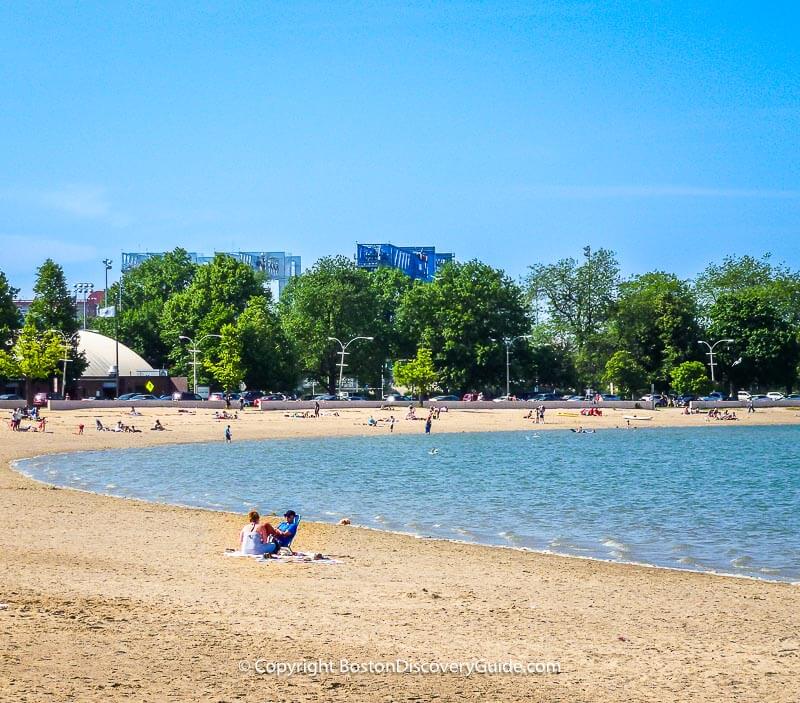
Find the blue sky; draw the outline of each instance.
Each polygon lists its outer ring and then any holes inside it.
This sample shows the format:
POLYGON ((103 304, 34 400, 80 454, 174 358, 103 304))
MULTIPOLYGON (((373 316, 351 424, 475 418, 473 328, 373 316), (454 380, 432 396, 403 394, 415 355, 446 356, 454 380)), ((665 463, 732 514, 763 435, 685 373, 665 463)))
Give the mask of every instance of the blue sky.
POLYGON ((584 243, 615 249, 626 273, 666 268, 688 277, 727 253, 771 253, 800 269, 800 10, 791 3, 545 2, 469 2, 3 3, 0 15, 0 270, 29 294, 35 267, 48 255, 62 263, 70 281, 88 280, 102 286, 102 258, 118 260, 122 250, 285 250, 303 256, 305 267, 324 254, 353 254, 356 240, 432 245, 466 259, 477 257, 520 277, 531 263, 578 255, 584 243))

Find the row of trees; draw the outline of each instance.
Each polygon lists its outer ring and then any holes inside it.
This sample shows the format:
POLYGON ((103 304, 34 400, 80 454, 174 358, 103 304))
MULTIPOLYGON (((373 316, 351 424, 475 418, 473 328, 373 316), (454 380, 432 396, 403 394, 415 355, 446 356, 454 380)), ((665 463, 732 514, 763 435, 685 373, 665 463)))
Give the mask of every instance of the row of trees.
MULTIPOLYGON (((345 257, 326 257, 288 284, 278 302, 273 300, 262 274, 226 255, 217 255, 210 264, 196 266, 182 248, 151 259, 125 273, 108 291, 108 300, 120 303, 117 318, 93 320, 94 328, 129 345, 156 367, 168 367, 176 375, 192 375, 189 337, 201 346, 200 380, 225 389, 235 389, 241 381, 251 388, 292 391, 306 378, 333 392, 338 378, 339 346, 329 338, 373 337, 348 347, 347 375, 357 377, 363 387, 382 388, 393 364, 398 382, 452 393, 478 389, 496 393, 505 386, 506 364, 504 340, 514 340, 510 375, 515 393, 542 387, 565 389, 604 388, 611 384, 624 395, 650 388, 703 392, 710 389, 701 340, 732 339, 732 343, 717 347, 718 378, 735 387, 768 386, 790 389, 797 379, 800 356, 800 274, 765 257, 729 257, 707 268, 692 282, 658 270, 623 279, 614 252, 586 247, 581 257, 532 266, 523 282, 516 282, 497 269, 477 261, 447 264, 432 283, 414 282, 396 269, 361 270, 345 257)), ((64 341, 77 330, 73 304, 61 268, 49 259, 38 270, 34 301, 23 325, 12 300, 17 292, 0 272, 0 377, 33 379, 55 374, 65 350, 64 341)), ((68 347, 70 376, 78 376, 85 366, 72 340, 68 347)))

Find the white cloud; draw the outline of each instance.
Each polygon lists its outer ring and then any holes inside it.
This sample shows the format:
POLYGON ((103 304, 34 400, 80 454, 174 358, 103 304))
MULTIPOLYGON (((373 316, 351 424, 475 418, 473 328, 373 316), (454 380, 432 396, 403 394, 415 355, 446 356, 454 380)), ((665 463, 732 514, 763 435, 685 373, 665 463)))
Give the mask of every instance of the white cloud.
POLYGON ((4 234, 0 234, 0 251, 4 252, 9 255, 7 259, 3 256, 6 272, 13 271, 23 273, 27 276, 48 257, 60 264, 80 263, 94 260, 99 258, 98 250, 94 247, 89 245, 71 243, 42 237, 4 234))
POLYGON ((696 198, 739 198, 762 199, 800 199, 800 190, 753 189, 660 185, 625 185, 593 186, 543 185, 524 187, 523 191, 531 196, 572 199, 645 198, 673 198, 677 197, 696 198))
POLYGON ((107 187, 88 184, 67 184, 58 188, 33 190, 29 189, 8 189, 0 191, 0 198, 44 209, 57 211, 78 218, 99 221, 119 228, 130 223, 130 218, 115 209, 110 200, 107 187))

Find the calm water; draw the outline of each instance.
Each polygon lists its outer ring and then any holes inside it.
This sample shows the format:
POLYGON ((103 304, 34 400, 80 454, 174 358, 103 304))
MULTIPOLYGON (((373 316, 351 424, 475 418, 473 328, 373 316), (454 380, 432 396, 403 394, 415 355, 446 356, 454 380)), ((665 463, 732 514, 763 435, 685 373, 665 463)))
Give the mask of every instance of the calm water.
POLYGON ((294 508, 307 519, 334 521, 346 515, 357 524, 415 534, 552 551, 567 554, 793 581, 800 578, 800 430, 788 427, 768 428, 727 427, 665 430, 607 431, 582 435, 562 431, 362 437, 200 444, 47 456, 18 462, 18 468, 32 477, 55 484, 117 495, 185 505, 244 512, 253 506, 265 511, 294 508))

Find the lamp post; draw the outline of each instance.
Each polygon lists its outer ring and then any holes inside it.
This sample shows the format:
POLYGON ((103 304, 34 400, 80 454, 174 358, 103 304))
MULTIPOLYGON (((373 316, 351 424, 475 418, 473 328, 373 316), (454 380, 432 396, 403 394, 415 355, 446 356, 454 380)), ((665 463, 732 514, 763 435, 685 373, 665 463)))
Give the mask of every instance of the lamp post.
POLYGON ((348 353, 346 350, 353 342, 360 339, 372 341, 375 338, 371 336, 357 336, 345 343, 341 342, 338 338, 332 337, 328 337, 328 341, 334 341, 339 344, 341 349, 339 353, 341 357, 340 363, 338 364, 340 368, 338 390, 339 394, 341 393, 341 389, 343 378, 343 369, 345 365, 344 358, 348 353))
POLYGON ((72 361, 68 356, 68 350, 71 344, 71 341, 80 333, 76 332, 71 335, 67 335, 63 331, 52 328, 49 331, 57 334, 61 337, 64 344, 64 357, 62 360, 64 364, 62 374, 62 383, 60 391, 63 398, 65 395, 65 389, 67 365, 72 361))
POLYGON ((103 300, 103 306, 107 308, 108 282, 108 273, 112 268, 113 261, 107 258, 102 260, 105 268, 105 284, 103 300))
POLYGON ((193 367, 193 392, 197 394, 197 355, 200 351, 198 347, 203 340, 209 337, 221 338, 221 335, 209 333, 200 338, 196 344, 193 338, 180 334, 179 339, 188 341, 193 347, 188 349, 193 355, 193 360, 191 363, 193 367))
POLYGON ((714 348, 721 343, 733 343, 734 339, 721 339, 711 344, 703 340, 698 341, 699 344, 703 344, 710 350, 706 353, 709 357, 709 363, 712 385, 715 381, 715 376, 714 369, 715 365, 714 358, 714 348))
MULTIPOLYGON (((520 335, 515 337, 504 337, 501 341, 505 344, 506 350, 506 400, 510 395, 510 350, 512 345, 519 339, 529 339, 533 335, 528 334, 524 335, 520 335)), ((499 341, 493 338, 492 338, 492 341, 499 341)))
POLYGON ((84 282, 74 284, 73 289, 74 287, 76 302, 79 293, 83 293, 83 329, 86 330, 86 316, 87 318, 86 310, 88 294, 94 290, 94 284, 85 282, 84 282))

